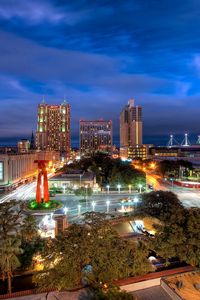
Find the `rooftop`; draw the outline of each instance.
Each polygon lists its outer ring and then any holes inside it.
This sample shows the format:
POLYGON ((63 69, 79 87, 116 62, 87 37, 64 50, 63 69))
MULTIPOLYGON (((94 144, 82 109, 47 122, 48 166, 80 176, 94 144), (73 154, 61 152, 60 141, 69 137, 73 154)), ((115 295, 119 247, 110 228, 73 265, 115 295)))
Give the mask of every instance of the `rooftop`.
POLYGON ((200 273, 199 271, 196 271, 192 272, 188 272, 177 275, 174 275, 166 277, 163 281, 182 299, 193 300, 199 300, 200 298, 200 273))

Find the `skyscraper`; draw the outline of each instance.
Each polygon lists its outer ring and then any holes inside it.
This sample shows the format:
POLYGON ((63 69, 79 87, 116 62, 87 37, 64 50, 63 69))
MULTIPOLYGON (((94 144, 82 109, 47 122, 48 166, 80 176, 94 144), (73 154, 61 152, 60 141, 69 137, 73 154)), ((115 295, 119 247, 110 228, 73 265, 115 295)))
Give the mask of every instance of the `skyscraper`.
POLYGON ((87 152, 92 152, 98 150, 102 150, 107 152, 111 152, 112 150, 112 122, 111 120, 107 121, 101 120, 90 121, 80 120, 80 150, 82 153, 87 152))
POLYGON ((63 153, 69 154, 70 150, 70 105, 64 100, 63 104, 57 105, 49 105, 43 102, 38 105, 38 115, 37 126, 36 141, 37 149, 44 150, 54 150, 59 151, 63 153))
POLYGON ((133 98, 128 101, 128 105, 125 106, 120 115, 120 156, 126 158, 130 158, 132 159, 140 157, 140 158, 145 159, 147 155, 146 145, 142 145, 142 107, 140 106, 135 106, 133 98))
POLYGON ((127 147, 139 145, 142 145, 142 107, 140 106, 135 106, 134 103, 134 99, 130 99, 128 102, 128 105, 125 106, 120 115, 120 147, 127 147))

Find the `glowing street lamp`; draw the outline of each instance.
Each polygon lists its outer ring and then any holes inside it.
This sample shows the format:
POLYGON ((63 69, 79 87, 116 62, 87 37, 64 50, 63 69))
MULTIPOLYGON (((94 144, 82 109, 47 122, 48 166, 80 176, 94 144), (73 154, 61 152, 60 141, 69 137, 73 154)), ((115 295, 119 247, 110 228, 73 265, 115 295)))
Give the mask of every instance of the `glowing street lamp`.
POLYGON ((95 211, 95 206, 96 204, 93 200, 91 204, 92 204, 92 210, 95 211))
POLYGON ((119 194, 121 191, 121 185, 119 184, 117 185, 118 191, 119 194))
POLYGON ((107 193, 109 193, 110 189, 110 185, 108 185, 106 186, 107 190, 107 193))
POLYGON ((64 209, 64 214, 67 215, 68 209, 69 208, 65 207, 64 207, 63 211, 64 209))
POLYGON ((107 213, 109 213, 109 209, 110 201, 108 200, 106 201, 107 209, 107 213))
POLYGON ((78 208, 78 216, 80 216, 81 212, 81 205, 79 203, 78 208))
POLYGON ((139 200, 137 199, 139 198, 135 197, 133 202, 136 204, 137 204, 139 200))
POLYGON ((140 194, 142 191, 142 185, 140 183, 138 186, 140 190, 140 194))
POLYGON ((64 195, 66 191, 66 186, 64 184, 63 186, 63 191, 64 195))
POLYGON ((129 186, 129 192, 131 195, 131 185, 129 184, 128 188, 129 186))

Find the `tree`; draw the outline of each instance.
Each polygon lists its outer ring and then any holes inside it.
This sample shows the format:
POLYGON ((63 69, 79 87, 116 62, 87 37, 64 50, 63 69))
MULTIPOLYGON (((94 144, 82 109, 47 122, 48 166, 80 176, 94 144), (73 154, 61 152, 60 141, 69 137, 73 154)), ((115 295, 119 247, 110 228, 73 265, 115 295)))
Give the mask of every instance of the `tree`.
POLYGON ((4 202, 0 204, 0 239, 5 239, 10 236, 14 236, 19 234, 21 226, 21 224, 23 221, 23 212, 24 204, 21 202, 17 202, 16 200, 12 200, 8 202, 4 202))
POLYGON ((91 188, 90 187, 86 188, 85 187, 81 187, 77 189, 74 191, 74 192, 76 196, 80 196, 84 197, 84 200, 87 196, 91 196, 93 192, 91 188))
POLYGON ((181 221, 185 210, 181 203, 175 194, 169 191, 151 191, 153 192, 143 194, 140 202, 137 207, 136 213, 157 218, 162 221, 170 223, 181 221))
POLYGON ((118 279, 145 273, 151 269, 147 258, 147 252, 144 246, 120 238, 115 230, 111 226, 109 222, 105 219, 105 215, 99 213, 97 214, 93 213, 85 215, 85 224, 80 225, 76 224, 71 225, 65 232, 54 240, 49 242, 48 246, 45 250, 44 259, 45 268, 43 272, 37 274, 34 279, 37 284, 42 287, 53 287, 58 289, 74 287, 84 281, 91 286, 99 285, 100 282, 108 284, 118 279))
POLYGON ((13 275, 13 271, 17 269, 20 265, 19 258, 18 260, 18 255, 22 253, 22 249, 20 247, 20 241, 19 239, 11 238, 6 238, 6 239, 0 242, 0 268, 3 278, 3 280, 7 279, 8 281, 8 293, 11 293, 12 289, 11 284, 11 280, 13 275))
POLYGON ((38 237, 38 229, 35 218, 31 215, 27 215, 23 220, 23 225, 21 227, 20 233, 23 239, 27 241, 30 241, 37 237, 38 237))

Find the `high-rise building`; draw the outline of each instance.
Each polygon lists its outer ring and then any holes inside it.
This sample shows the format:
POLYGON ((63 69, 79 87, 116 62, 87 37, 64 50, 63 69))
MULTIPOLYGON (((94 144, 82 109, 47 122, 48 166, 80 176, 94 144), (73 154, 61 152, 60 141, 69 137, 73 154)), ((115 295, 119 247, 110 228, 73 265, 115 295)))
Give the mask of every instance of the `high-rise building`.
POLYGON ((107 121, 101 120, 90 121, 80 120, 80 149, 81 153, 98 151, 99 150, 110 152, 112 151, 112 122, 111 120, 107 121))
POLYGON ((63 153, 69 154, 70 150, 70 105, 64 100, 63 104, 57 105, 49 105, 43 102, 38 105, 38 115, 37 126, 36 141, 37 149, 42 150, 52 150, 59 151, 63 153))
POLYGON ((142 107, 140 106, 135 106, 134 101, 134 99, 130 99, 128 102, 128 105, 125 106, 120 115, 120 147, 127 147, 139 145, 139 146, 142 145, 142 107))

